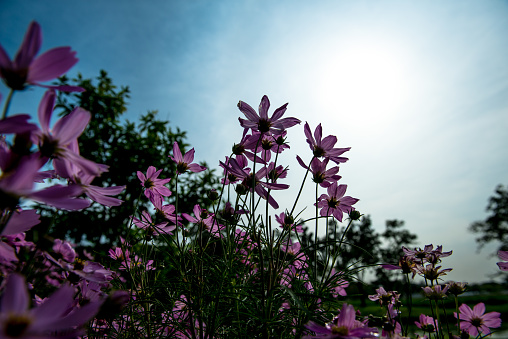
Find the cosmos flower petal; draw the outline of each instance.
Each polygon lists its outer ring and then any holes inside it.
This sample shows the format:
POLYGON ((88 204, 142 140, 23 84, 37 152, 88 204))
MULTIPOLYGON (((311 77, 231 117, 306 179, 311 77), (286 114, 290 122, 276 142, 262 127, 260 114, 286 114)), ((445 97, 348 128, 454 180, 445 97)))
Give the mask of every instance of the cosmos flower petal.
MULTIPOLYGON (((261 118, 262 119, 267 120, 268 118, 268 110, 270 106, 270 102, 267 96, 265 95, 264 95, 261 100, 258 110, 259 111, 259 115, 261 118)), ((276 119, 271 118, 274 120, 276 119)))
POLYGON ((38 52, 41 46, 42 40, 42 35, 40 26, 36 21, 32 21, 29 26, 25 35, 22 43, 15 57, 14 62, 17 68, 28 68, 33 59, 38 52))
MULTIPOLYGON (((273 120, 277 120, 281 118, 284 114, 287 109, 288 103, 285 104, 275 110, 271 118, 273 120)), ((298 118, 297 120, 299 121, 298 118)))
POLYGON ((259 122, 259 118, 257 114, 253 108, 248 104, 242 101, 239 101, 238 106, 239 110, 243 113, 250 122, 257 123, 258 120, 259 122))
POLYGON ((49 130, 49 126, 54 106, 56 98, 55 90, 49 90, 45 92, 45 93, 39 105, 38 110, 38 115, 39 121, 41 125, 42 131, 47 134, 49 130))
POLYGON ((176 163, 183 162, 184 158, 183 160, 182 154, 179 147, 178 143, 175 141, 173 145, 173 155, 172 160, 176 162, 176 163))
POLYGON ((501 260, 508 261, 508 251, 498 251, 498 256, 501 260))
POLYGON ((9 55, 6 52, 2 46, 0 44, 0 68, 4 68, 7 69, 12 68, 12 67, 9 55))
POLYGON ((76 52, 72 51, 70 47, 58 47, 47 51, 38 57, 31 63, 28 74, 27 82, 34 83, 52 80, 64 74, 78 62, 78 60, 75 56, 76 52))
POLYGON ((187 164, 191 164, 194 159, 194 157, 195 151, 193 147, 192 149, 187 152, 183 157, 183 162, 187 164))
POLYGON ((474 316, 482 316, 485 312, 485 304, 483 303, 478 303, 478 304, 474 306, 473 311, 474 316))
POLYGON ((11 235, 19 233, 24 232, 30 229, 34 226, 40 223, 40 217, 35 210, 23 210, 21 211, 17 211, 13 212, 9 219, 7 224, 1 234, 2 235, 11 235))
POLYGON ((88 124, 91 118, 91 114, 86 110, 80 107, 76 107, 69 115, 63 117, 56 122, 53 128, 53 135, 58 139, 60 144, 67 144, 76 139, 81 135, 88 124))
POLYGON ((2 298, 0 303, 2 312, 24 313, 28 308, 30 299, 27 291, 26 286, 25 278, 18 274, 11 274, 8 278, 2 298))

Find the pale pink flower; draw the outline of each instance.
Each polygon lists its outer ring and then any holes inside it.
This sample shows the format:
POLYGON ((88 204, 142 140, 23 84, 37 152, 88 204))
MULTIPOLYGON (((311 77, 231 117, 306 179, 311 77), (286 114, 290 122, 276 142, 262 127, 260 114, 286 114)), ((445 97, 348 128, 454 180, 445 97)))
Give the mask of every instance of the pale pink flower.
POLYGON ((240 125, 245 128, 250 128, 253 132, 257 131, 261 133, 265 133, 269 132, 274 133, 281 133, 286 129, 300 123, 300 120, 295 118, 281 118, 284 114, 287 108, 287 103, 276 109, 272 116, 268 119, 268 111, 270 104, 268 97, 264 95, 259 106, 259 116, 252 107, 243 101, 239 101, 238 106, 239 110, 246 116, 247 120, 239 118, 240 125))
POLYGON ((206 167, 193 163, 195 150, 193 148, 182 156, 180 149, 176 140, 173 145, 173 156, 169 156, 173 161, 177 163, 177 174, 183 174, 188 170, 192 172, 200 172, 206 170, 206 167))
POLYGON ((318 207, 321 208, 320 213, 321 216, 328 216, 332 215, 342 223, 343 213, 349 213, 355 209, 351 206, 360 200, 349 196, 344 196, 348 185, 337 185, 336 181, 332 185, 327 188, 327 194, 322 194, 319 198, 317 204, 318 207))
POLYGON ((40 82, 48 81, 59 77, 68 71, 78 60, 75 56, 76 52, 72 51, 70 47, 59 47, 49 50, 37 57, 42 41, 42 37, 40 25, 36 22, 32 21, 29 26, 22 43, 14 59, 12 61, 4 49, 0 44, 0 76, 8 86, 14 90, 22 90, 28 85, 36 85, 44 87, 53 88, 64 91, 76 91, 80 92, 84 89, 74 86, 53 86, 41 85, 40 82))
POLYGON ((329 159, 333 161, 338 164, 346 162, 349 158, 339 157, 344 153, 350 150, 350 147, 344 148, 333 148, 337 141, 337 137, 330 135, 322 139, 322 128, 320 123, 314 131, 314 137, 307 122, 304 127, 304 132, 307 138, 307 142, 313 152, 314 157, 324 157, 329 159))
POLYGON ((0 318, 0 333, 2 333, 2 338, 52 338, 56 337, 67 338, 73 338, 84 333, 81 327, 94 317, 102 303, 102 300, 87 303, 86 305, 76 308, 74 299, 75 289, 68 285, 64 285, 48 298, 42 301, 37 307, 29 309, 30 300, 24 276, 13 274, 8 277, 0 305, 1 309, 0 318))
POLYGON ((311 321, 305 325, 305 327, 316 334, 315 336, 309 335, 303 338, 323 338, 334 339, 332 338, 341 339, 350 339, 354 338, 373 339, 379 337, 378 329, 368 327, 363 323, 357 320, 356 319, 356 313, 353 306, 344 303, 339 315, 335 317, 332 321, 323 326, 311 321))
POLYGON ((479 333, 483 336, 487 335, 491 333, 490 328, 497 328, 501 326, 500 312, 490 312, 485 314, 485 303, 478 303, 471 311, 471 308, 465 304, 461 305, 459 308, 459 316, 455 311, 454 314, 455 318, 459 317, 460 321, 460 329, 467 331, 469 335, 476 337, 479 333))
POLYGON ((498 262, 497 264, 500 270, 504 271, 508 271, 508 251, 498 251, 498 257, 505 262, 498 262))
POLYGON ((437 321, 433 317, 427 316, 423 314, 420 314, 419 319, 419 321, 415 321, 416 326, 421 329, 425 332, 434 332, 436 331, 437 321))
POLYGON ((38 114, 41 129, 32 133, 32 139, 33 143, 38 145, 41 157, 48 159, 51 158, 55 160, 58 159, 65 162, 69 162, 88 174, 96 176, 105 170, 105 166, 97 164, 90 160, 84 158, 67 146, 76 141, 78 137, 82 134, 89 122, 91 117, 90 113, 80 107, 76 108, 67 115, 59 119, 51 129, 49 126, 54 107, 56 98, 56 94, 54 90, 48 90, 44 95, 39 105, 38 114))
POLYGON ((146 175, 138 170, 137 175, 142 185, 145 189, 144 193, 146 197, 152 200, 159 196, 165 196, 167 197, 171 195, 171 191, 167 187, 163 186, 170 181, 170 178, 166 179, 158 179, 159 174, 161 173, 162 169, 158 170, 153 166, 149 166, 146 175))

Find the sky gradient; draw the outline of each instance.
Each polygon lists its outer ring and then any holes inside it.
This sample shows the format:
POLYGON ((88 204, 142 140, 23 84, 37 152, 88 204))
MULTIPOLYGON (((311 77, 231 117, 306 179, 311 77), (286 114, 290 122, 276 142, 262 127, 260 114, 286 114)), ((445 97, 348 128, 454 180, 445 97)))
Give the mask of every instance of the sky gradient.
MULTIPOLYGON (((271 100, 271 111, 289 101, 287 114, 308 122, 312 129, 322 122, 324 134, 338 136, 338 147, 352 147, 346 155, 350 160, 341 166, 342 183, 348 184, 348 194, 361 200, 356 206, 362 212, 371 216, 376 229, 382 233, 386 219, 402 219, 411 231, 418 234, 420 247, 431 242, 455 253, 442 264, 455 269, 448 276, 454 280, 475 282, 488 280, 487 275, 497 273, 496 258, 488 258, 496 244, 476 253, 475 235, 467 231, 470 222, 485 218, 486 203, 498 184, 508 184, 508 38, 508 1, 319 1, 315 2, 299 1, 102 1, 70 2, 59 0, 49 2, 3 0, 0 4, 0 42, 10 55, 14 55, 31 20, 40 22, 43 34, 42 51, 58 46, 71 46, 80 60, 68 75, 80 72, 86 77, 95 77, 104 68, 117 85, 127 85, 132 89, 127 118, 134 120, 148 110, 158 110, 161 117, 188 132, 188 141, 196 150, 196 158, 215 168, 241 136, 236 103, 241 99, 256 108, 265 93, 271 100)), ((303 124, 288 131, 291 150, 283 153, 282 161, 290 166, 288 183, 292 186, 290 191, 275 195, 282 209, 291 207, 304 171, 294 159, 297 153, 307 162, 311 155, 303 133, 303 124)), ((10 111, 35 114, 43 90, 33 89, 26 93, 16 93, 10 111)), ((312 185, 306 185, 305 197, 314 196, 312 185)), ((5 97, 8 90, 1 84, 0 91, 5 97)))

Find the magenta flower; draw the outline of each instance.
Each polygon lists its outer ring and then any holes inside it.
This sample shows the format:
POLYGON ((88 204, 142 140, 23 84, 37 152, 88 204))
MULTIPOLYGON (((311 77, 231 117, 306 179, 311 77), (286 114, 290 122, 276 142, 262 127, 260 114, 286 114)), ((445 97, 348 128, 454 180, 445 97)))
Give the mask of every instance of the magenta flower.
MULTIPOLYGON (((54 164, 56 171, 61 177, 69 179, 73 184, 78 185, 89 198, 94 201, 105 206, 119 206, 123 201, 119 199, 111 197, 111 196, 119 194, 124 190, 126 186, 119 186, 103 187, 91 185, 92 181, 97 177, 95 175, 91 175, 83 171, 72 163, 55 159, 54 164)), ((78 140, 74 140, 67 146, 71 151, 79 155, 78 140)), ((108 166, 104 165, 98 165, 103 168, 103 171, 107 171, 108 166)))
POLYGON ((498 257, 505 262, 498 262, 497 264, 500 270, 504 271, 508 271, 508 251, 498 251, 498 257))
POLYGON ((91 204, 88 200, 74 198, 83 192, 81 188, 76 186, 68 186, 56 185, 37 191, 33 191, 34 182, 36 179, 38 169, 42 166, 43 162, 39 159, 37 154, 23 157, 20 162, 17 168, 8 175, 3 174, 0 178, 0 194, 4 197, 0 203, 0 208, 14 208, 18 203, 20 198, 26 198, 45 203, 54 207, 72 210, 77 210, 85 208, 91 204))
POLYGON ((279 227, 283 228, 285 230, 293 230, 297 233, 303 233, 303 226, 301 225, 296 225, 295 227, 295 222, 293 217, 284 212, 279 215, 275 215, 275 220, 279 223, 279 227))
POLYGON ((287 108, 287 103, 276 109, 271 118, 268 118, 268 111, 270 104, 268 97, 264 95, 259 106, 259 116, 252 107, 243 101, 239 101, 238 106, 239 110, 246 116, 247 120, 239 118, 240 125, 245 128, 250 128, 253 132, 257 131, 261 133, 265 133, 269 132, 274 133, 280 133, 286 129, 300 123, 300 120, 292 117, 280 119, 284 114, 287 108))
POLYGON ((102 300, 90 302, 85 305, 80 307, 76 307, 74 297, 75 289, 68 285, 64 285, 51 296, 43 301, 35 308, 29 309, 30 300, 24 276, 13 274, 8 277, 0 305, 1 309, 0 318, 0 331, 2 338, 53 338, 59 334, 64 338, 73 338, 79 335, 83 334, 82 326, 88 322, 98 311, 102 303, 102 300))
POLYGON ((172 235, 171 231, 172 231, 177 227, 173 225, 170 226, 168 222, 164 222, 156 224, 153 222, 151 217, 149 213, 143 210, 142 215, 140 220, 132 216, 133 223, 137 226, 147 231, 149 236, 157 236, 161 234, 165 234, 172 235))
POLYGON ((338 273, 333 267, 330 274, 331 276, 331 281, 334 281, 334 285, 332 295, 336 297, 341 296, 346 296, 347 294, 346 290, 345 289, 349 286, 349 282, 342 278, 344 274, 344 273, 340 271, 338 273))
POLYGON ((400 294, 394 291, 389 291, 387 292, 383 287, 379 287, 376 291, 377 294, 373 295, 369 295, 368 298, 372 301, 379 301, 380 305, 385 305, 394 304, 399 300, 400 296, 400 294))
POLYGON ((324 326, 319 325, 311 321, 305 325, 305 327, 316 334, 316 336, 306 336, 303 338, 324 338, 331 339, 335 338, 340 339, 340 338, 347 339, 359 338, 366 339, 379 337, 378 329, 368 327, 363 323, 357 320, 356 319, 356 313, 353 306, 344 303, 342 308, 338 316, 324 326))
POLYGON ((192 216, 186 213, 182 213, 182 217, 191 222, 197 225, 198 227, 211 233, 215 236, 221 236, 220 232, 225 226, 218 224, 214 214, 209 212, 205 209, 201 208, 197 203, 193 209, 195 217, 192 216))
POLYGON ((459 307, 460 312, 458 316, 456 312, 454 312, 455 318, 459 317, 460 323, 460 329, 467 331, 469 335, 476 337, 479 333, 483 336, 487 335, 491 333, 490 328, 497 328, 501 326, 500 312, 490 312, 485 315, 485 303, 479 303, 472 309, 468 306, 464 304, 459 307))
POLYGON ((335 166, 327 170, 326 169, 329 159, 325 158, 322 162, 317 158, 312 158, 310 169, 297 154, 297 160, 301 166, 305 168, 310 170, 313 175, 313 181, 318 184, 322 187, 327 188, 331 186, 335 182, 341 179, 341 176, 337 174, 339 170, 339 166, 335 166))
POLYGON ((449 287, 447 284, 443 289, 441 285, 432 285, 434 286, 430 286, 422 287, 422 291, 425 297, 431 300, 439 300, 443 299, 447 297, 446 293, 448 292, 449 287))
POLYGON ((343 213, 349 213, 355 209, 351 206, 360 200, 349 196, 344 196, 348 185, 339 184, 338 186, 336 182, 327 188, 328 195, 324 194, 321 195, 318 200, 317 206, 321 208, 320 213, 321 216, 328 216, 333 215, 338 221, 342 222, 343 213))
MULTIPOLYGON (((8 219, 7 223, 1 232, 0 236, 7 235, 12 235, 24 232, 30 229, 34 226, 40 223, 40 216, 36 212, 36 210, 23 210, 20 209, 13 211, 8 219)), ((6 214, 0 216, 4 217, 6 214)))
POLYGON ((314 133, 314 138, 311 131, 309 126, 307 122, 304 127, 304 132, 307 138, 307 142, 313 152, 314 157, 324 157, 329 159, 333 161, 338 164, 346 162, 349 158, 341 157, 339 156, 350 150, 350 147, 344 148, 333 148, 337 141, 337 137, 330 135, 322 139, 322 129, 321 124, 318 125, 314 133))
POLYGON ((235 159, 230 159, 227 165, 221 162, 220 161, 221 167, 225 168, 228 172, 243 180, 241 184, 245 189, 250 191, 254 190, 259 196, 268 201, 271 206, 275 209, 279 207, 277 203, 273 198, 266 190, 265 188, 276 190, 280 190, 289 188, 289 186, 285 184, 269 183, 262 181, 266 178, 267 174, 267 169, 268 168, 264 167, 255 174, 250 173, 250 169, 245 169, 241 167, 235 159))
POLYGON ((175 140, 173 147, 173 157, 169 156, 173 161, 177 163, 177 174, 183 174, 188 170, 192 172, 200 172, 206 170, 206 167, 193 163, 195 151, 193 147, 189 152, 188 150, 183 157, 177 142, 175 140))
POLYGON ((157 197, 161 196, 165 196, 167 197, 171 195, 171 191, 166 187, 164 185, 172 179, 158 179, 159 174, 161 173, 162 169, 158 170, 158 172, 154 166, 149 166, 146 175, 139 171, 137 171, 137 176, 141 182, 141 186, 145 187, 144 195, 152 201, 157 197))
POLYGON ((26 114, 20 114, 12 116, 0 120, 0 134, 9 134, 14 133, 19 134, 33 131, 39 129, 36 125, 28 122, 30 115, 26 114))
POLYGON ((11 61, 8 55, 0 44, 0 76, 5 81, 6 85, 14 90, 23 90, 28 85, 34 85, 66 91, 83 91, 82 88, 74 86, 49 86, 41 85, 40 82, 48 81, 59 77, 68 71, 78 60, 75 56, 76 52, 72 51, 70 47, 58 47, 50 50, 37 57, 42 41, 41 29, 39 23, 32 21, 29 26, 22 43, 13 61, 11 61))
POLYGON ((38 114, 41 129, 32 133, 32 141, 39 146, 40 155, 44 158, 51 158, 72 164, 79 168, 85 173, 96 176, 105 170, 105 166, 94 163, 94 162, 84 158, 77 153, 71 150, 68 146, 78 138, 83 132, 90 120, 91 114, 87 111, 79 107, 75 108, 72 112, 58 120, 51 130, 49 126, 55 103, 56 98, 56 94, 54 90, 48 90, 44 95, 39 105, 38 114))
POLYGON ((419 319, 419 321, 415 321, 416 326, 422 330, 422 331, 432 333, 430 332, 435 332, 437 324, 437 320, 434 320, 433 317, 427 316, 423 314, 420 314, 419 319))

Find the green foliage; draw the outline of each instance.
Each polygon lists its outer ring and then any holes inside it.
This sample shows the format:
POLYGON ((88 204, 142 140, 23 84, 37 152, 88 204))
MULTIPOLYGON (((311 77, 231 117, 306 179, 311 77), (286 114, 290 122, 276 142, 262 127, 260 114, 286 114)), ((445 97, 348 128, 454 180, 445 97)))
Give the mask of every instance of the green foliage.
MULTIPOLYGON (((43 210, 44 224, 52 238, 63 238, 92 247, 96 251, 103 252, 121 236, 125 237, 129 218, 134 211, 142 211, 147 202, 136 174, 138 170, 145 173, 149 166, 154 166, 158 169, 163 169, 160 178, 174 177, 176 165, 168 156, 172 153, 173 142, 177 141, 183 153, 188 146, 185 142, 186 133, 178 128, 172 129, 169 125, 169 121, 161 120, 155 111, 149 111, 141 116, 138 123, 123 119, 123 114, 127 111, 128 87, 117 87, 104 70, 96 79, 88 79, 79 74, 75 79, 60 78, 60 84, 83 86, 85 93, 59 93, 56 109, 61 109, 61 115, 69 114, 75 106, 79 106, 91 112, 92 118, 86 130, 79 139, 79 145, 82 156, 95 162, 108 165, 110 170, 94 180, 92 184, 98 186, 126 185, 126 190, 118 197, 124 201, 121 206, 108 208, 96 203, 86 210, 79 212, 56 211, 43 206, 38 206, 43 210)), ((191 213, 193 206, 199 204, 205 208, 211 204, 207 196, 208 191, 218 187, 218 180, 212 171, 208 170, 197 175, 190 176, 184 175, 179 177, 179 188, 184 187, 178 203, 179 213, 184 212, 191 213)), ((169 189, 174 190, 173 179, 169 184, 169 189)))
POLYGON ((494 241, 498 241, 501 242, 500 250, 508 250, 508 187, 504 187, 503 185, 498 185, 495 190, 495 193, 489 200, 486 210, 489 214, 485 220, 475 222, 471 224, 469 229, 474 233, 478 233, 481 235, 475 239, 477 241, 479 251, 485 245, 494 241))

